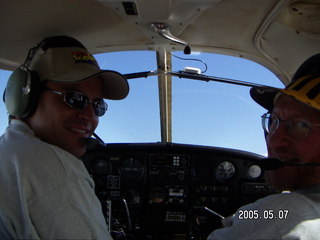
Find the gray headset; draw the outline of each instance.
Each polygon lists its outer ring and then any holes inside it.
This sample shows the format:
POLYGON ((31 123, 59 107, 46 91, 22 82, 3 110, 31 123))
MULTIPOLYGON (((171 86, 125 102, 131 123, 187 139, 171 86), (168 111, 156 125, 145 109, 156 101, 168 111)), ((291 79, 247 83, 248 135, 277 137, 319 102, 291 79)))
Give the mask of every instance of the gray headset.
POLYGON ((52 36, 46 38, 29 50, 25 61, 20 67, 13 72, 9 78, 3 97, 7 110, 10 115, 19 117, 24 118, 31 116, 35 112, 39 99, 40 92, 41 88, 40 80, 38 75, 35 71, 31 71, 28 67, 39 49, 41 49, 46 52, 48 48, 61 47, 75 47, 75 46, 86 49, 79 41, 71 37, 62 35, 60 36, 52 36))
POLYGON ((4 92, 3 99, 5 103, 9 115, 24 118, 31 116, 34 112, 36 108, 38 102, 39 94, 39 87, 40 83, 39 79, 38 74, 34 71, 29 70, 26 64, 31 61, 34 55, 42 44, 42 42, 29 50, 27 57, 24 63, 11 74, 8 80, 7 85, 4 92))

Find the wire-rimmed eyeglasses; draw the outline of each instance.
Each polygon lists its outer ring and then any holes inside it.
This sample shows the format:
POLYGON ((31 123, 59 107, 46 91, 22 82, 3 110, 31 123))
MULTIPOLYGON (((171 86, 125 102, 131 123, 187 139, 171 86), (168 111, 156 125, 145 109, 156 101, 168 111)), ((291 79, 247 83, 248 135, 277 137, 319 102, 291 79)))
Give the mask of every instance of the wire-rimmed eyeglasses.
POLYGON ((280 123, 284 123, 286 132, 289 136, 298 139, 302 139, 306 137, 307 137, 311 130, 312 129, 320 126, 320 123, 314 124, 310 123, 308 120, 301 118, 296 118, 285 120, 283 120, 276 116, 270 113, 266 113, 262 115, 262 126, 265 132, 273 135, 280 126, 280 123))

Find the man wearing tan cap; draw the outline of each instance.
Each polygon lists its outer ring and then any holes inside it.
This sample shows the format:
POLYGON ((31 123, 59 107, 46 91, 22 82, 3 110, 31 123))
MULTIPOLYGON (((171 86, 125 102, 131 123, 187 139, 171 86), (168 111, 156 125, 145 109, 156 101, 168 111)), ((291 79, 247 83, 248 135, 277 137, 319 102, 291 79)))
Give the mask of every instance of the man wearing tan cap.
POLYGON ((10 124, 0 139, 0 239, 111 239, 102 211, 100 203, 94 192, 94 184, 79 157, 85 154, 87 141, 93 133, 98 124, 99 118, 107 111, 107 103, 102 99, 111 99, 116 100, 125 98, 130 90, 127 81, 120 73, 100 69, 95 59, 80 42, 73 38, 65 36, 53 36, 45 39, 39 44, 30 50, 23 65, 13 72, 8 81, 4 96, 4 100, 11 119, 10 124))
POLYGON ((269 158, 278 159, 269 163, 270 170, 265 173, 267 182, 272 186, 284 192, 263 198, 253 203, 240 208, 229 220, 227 227, 213 231, 207 239, 224 240, 263 240, 318 240, 320 236, 320 53, 305 61, 296 72, 291 83, 284 89, 265 87, 252 88, 250 93, 253 99, 269 111, 262 116, 262 123, 265 134, 269 158))

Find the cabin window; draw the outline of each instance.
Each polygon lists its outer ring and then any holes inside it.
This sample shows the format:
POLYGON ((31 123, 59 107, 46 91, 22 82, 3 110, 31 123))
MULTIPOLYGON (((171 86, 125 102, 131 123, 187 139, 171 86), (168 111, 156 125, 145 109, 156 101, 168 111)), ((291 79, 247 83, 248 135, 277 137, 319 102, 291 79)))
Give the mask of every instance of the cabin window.
MULTIPOLYGON (((266 154, 266 148, 263 133, 260 122, 260 116, 266 111, 250 98, 248 87, 210 81, 210 82, 173 77, 172 82, 172 142, 181 143, 223 147, 239 149, 261 154, 266 154)), ((130 91, 129 95, 125 100, 117 101, 108 101, 109 108, 107 113, 101 118, 96 133, 107 143, 142 142, 161 142, 159 104, 158 81, 156 76, 151 76, 147 78, 129 79, 130 91)), ((227 78, 279 87, 284 86, 275 75, 260 65, 248 60, 224 55, 201 53, 193 53, 187 56, 180 52, 173 52, 178 58, 172 56, 172 71, 179 71, 187 67, 199 68, 202 72, 206 68, 204 64, 198 61, 186 61, 179 58, 198 59, 204 61, 207 65, 206 75, 227 78)), ((124 51, 99 54, 95 55, 102 69, 109 69, 118 71, 124 74, 148 71, 153 71, 157 70, 156 55, 155 51, 124 51)), ((0 104, 0 132, 4 132, 8 122, 5 106, 0 104)), ((0 70, 0 90, 2 94, 11 71, 0 70)))

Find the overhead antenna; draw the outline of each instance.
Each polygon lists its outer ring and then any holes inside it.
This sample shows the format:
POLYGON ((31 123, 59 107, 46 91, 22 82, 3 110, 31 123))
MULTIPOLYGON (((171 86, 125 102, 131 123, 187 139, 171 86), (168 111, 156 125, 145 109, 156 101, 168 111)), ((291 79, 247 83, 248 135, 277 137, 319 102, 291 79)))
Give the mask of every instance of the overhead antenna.
POLYGON ((202 74, 206 72, 208 68, 207 64, 203 61, 199 59, 191 58, 183 58, 175 55, 171 53, 170 53, 172 56, 177 58, 181 60, 188 61, 196 61, 200 62, 205 65, 205 70, 203 71, 199 70, 201 69, 189 67, 185 67, 184 71, 187 72, 191 73, 194 72, 192 73, 202 74))
POLYGON ((188 54, 188 56, 191 52, 191 47, 190 49, 189 43, 176 37, 171 34, 169 27, 166 23, 162 23, 156 22, 157 23, 152 23, 151 26, 160 36, 165 38, 176 43, 178 43, 184 45, 185 45, 184 54, 188 54))

